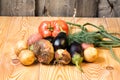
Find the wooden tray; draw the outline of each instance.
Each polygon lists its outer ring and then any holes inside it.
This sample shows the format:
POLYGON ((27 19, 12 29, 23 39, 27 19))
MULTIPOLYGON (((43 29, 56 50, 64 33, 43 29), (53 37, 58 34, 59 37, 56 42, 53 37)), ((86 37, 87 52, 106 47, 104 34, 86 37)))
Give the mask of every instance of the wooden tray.
MULTIPOLYGON (((120 79, 120 64, 112 58, 109 51, 108 50, 100 49, 99 50, 99 58, 93 63, 82 63, 82 67, 84 71, 84 73, 82 73, 74 66, 68 66, 70 65, 63 66, 47 65, 37 64, 30 66, 24 66, 20 64, 20 63, 16 61, 13 64, 13 60, 11 59, 15 59, 17 58, 14 51, 14 46, 17 41, 21 39, 27 40, 28 37, 32 34, 37 32, 38 30, 38 26, 39 26, 41 21, 46 20, 62 19, 66 21, 74 22, 76 23, 83 24, 87 22, 94 23, 92 24, 98 25, 102 24, 109 32, 120 32, 120 18, 76 18, 74 21, 73 18, 68 18, 44 17, 0 17, 0 72, 1 72, 0 76, 0 80, 116 80, 120 79)), ((120 56, 120 51, 119 53, 120 48, 115 48, 114 50, 116 54, 119 58, 120 56)), ((89 30, 94 30, 94 28, 89 27, 89 30)))

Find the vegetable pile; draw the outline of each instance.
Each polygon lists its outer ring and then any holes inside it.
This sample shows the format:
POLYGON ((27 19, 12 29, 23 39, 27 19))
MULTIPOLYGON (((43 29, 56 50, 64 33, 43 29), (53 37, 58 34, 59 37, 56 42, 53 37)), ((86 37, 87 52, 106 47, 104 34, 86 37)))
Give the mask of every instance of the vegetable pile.
POLYGON ((107 49, 109 49, 114 59, 118 61, 120 64, 120 62, 119 58, 115 55, 112 49, 114 47, 120 47, 120 38, 117 37, 106 31, 103 26, 97 26, 90 23, 87 23, 83 25, 76 24, 68 22, 66 22, 62 20, 56 20, 52 21, 43 21, 38 28, 38 33, 31 35, 26 42, 22 40, 17 42, 15 51, 17 56, 19 57, 20 61, 23 65, 30 65, 37 61, 44 64, 48 64, 52 63, 57 64, 61 64, 65 65, 71 63, 75 64, 77 68, 81 70, 82 72, 81 66, 80 66, 83 61, 90 62, 94 62, 98 57, 98 53, 97 48, 101 47, 107 49), (69 30, 71 27, 72 24, 72 27, 78 27, 82 30, 81 31, 73 33, 72 35, 69 31, 69 30), (97 31, 89 32, 87 28, 85 27, 88 25, 98 29, 97 31))

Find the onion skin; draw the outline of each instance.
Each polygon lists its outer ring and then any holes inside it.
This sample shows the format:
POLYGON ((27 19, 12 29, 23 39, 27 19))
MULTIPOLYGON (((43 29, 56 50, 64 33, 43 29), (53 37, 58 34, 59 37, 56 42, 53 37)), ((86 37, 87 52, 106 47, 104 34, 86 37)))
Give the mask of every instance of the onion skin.
POLYGON ((18 56, 21 51, 27 49, 28 47, 27 42, 23 41, 25 40, 20 40, 16 43, 15 48, 15 52, 17 56, 18 56))
POLYGON ((19 55, 18 57, 19 57, 20 62, 24 65, 29 65, 33 64, 35 60, 35 56, 33 52, 29 50, 22 50, 19 55))
POLYGON ((70 53, 66 50, 62 49, 58 49, 55 53, 55 58, 57 63, 60 64, 65 64, 65 65, 70 63, 71 59, 70 53))
POLYGON ((98 57, 98 53, 97 49, 93 47, 90 47, 84 50, 84 57, 85 61, 90 62, 94 62, 98 57))

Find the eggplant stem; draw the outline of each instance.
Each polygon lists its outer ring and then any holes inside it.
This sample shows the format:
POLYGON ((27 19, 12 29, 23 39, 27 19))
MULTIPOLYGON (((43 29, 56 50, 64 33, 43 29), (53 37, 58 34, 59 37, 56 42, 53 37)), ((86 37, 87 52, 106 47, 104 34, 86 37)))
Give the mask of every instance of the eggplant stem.
POLYGON ((83 70, 79 64, 78 60, 77 62, 76 60, 75 64, 78 69, 82 72, 83 72, 83 70))

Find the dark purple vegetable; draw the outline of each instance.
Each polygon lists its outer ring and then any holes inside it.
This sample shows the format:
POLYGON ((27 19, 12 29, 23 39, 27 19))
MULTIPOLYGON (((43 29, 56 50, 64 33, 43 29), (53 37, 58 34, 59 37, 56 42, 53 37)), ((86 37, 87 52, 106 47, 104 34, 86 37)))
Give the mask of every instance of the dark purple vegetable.
POLYGON ((76 42, 75 42, 71 43, 71 44, 68 49, 71 55, 72 59, 72 63, 76 65, 76 67, 80 69, 82 71, 81 67, 80 66, 80 65, 83 60, 83 50, 81 46, 82 45, 76 42))
POLYGON ((70 53, 73 58, 73 55, 76 53, 80 53, 80 54, 83 58, 83 50, 81 44, 77 43, 78 42, 75 42, 71 43, 71 44, 68 48, 68 50, 70 53))
POLYGON ((68 45, 66 33, 62 32, 60 32, 55 38, 53 41, 53 45, 56 52, 57 49, 66 49, 68 45))
POLYGON ((52 44, 54 37, 50 36, 47 37, 43 39, 45 39, 51 42, 52 44))

